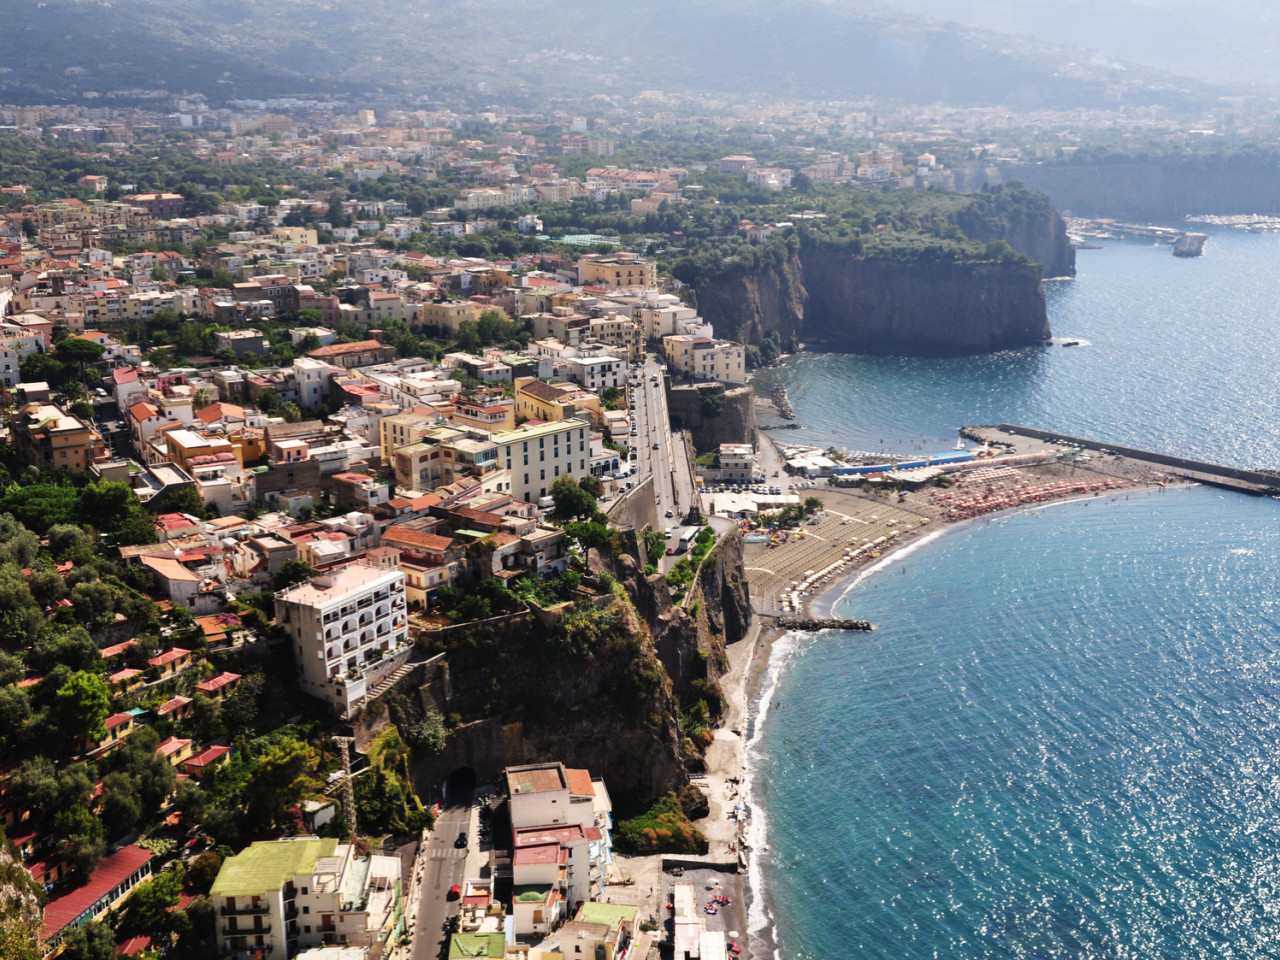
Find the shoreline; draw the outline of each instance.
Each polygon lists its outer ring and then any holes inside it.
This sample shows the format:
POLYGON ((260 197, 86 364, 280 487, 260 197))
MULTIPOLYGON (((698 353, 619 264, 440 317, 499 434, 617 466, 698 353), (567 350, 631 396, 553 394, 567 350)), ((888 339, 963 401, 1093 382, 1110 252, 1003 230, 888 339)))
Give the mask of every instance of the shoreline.
MULTIPOLYGON (((741 793, 748 815, 746 838, 739 860, 744 870, 737 875, 738 892, 747 904, 747 944, 742 956, 760 960, 778 960, 780 952, 773 904, 764 883, 759 855, 768 850, 766 821, 753 772, 753 747, 757 747, 770 709, 766 697, 781 678, 804 636, 795 632, 795 644, 786 647, 778 643, 794 633, 774 626, 772 618, 758 614, 746 638, 728 649, 730 668, 721 678, 728 706, 722 726, 716 729, 716 742, 721 742, 721 730, 738 730, 731 756, 713 759, 710 747, 707 758, 707 779, 712 782, 738 776, 742 785, 741 793)), ((871 564, 826 583, 805 603, 809 616, 826 619, 853 586, 953 532, 983 523, 1006 522, 1010 517, 1083 501, 1111 502, 1136 493, 1154 494, 1166 489, 1191 489, 1195 483, 1169 484, 1166 488, 1149 483, 1109 492, 1106 496, 1075 496, 1039 503, 1022 504, 945 525, 917 528, 896 542, 871 564)), ((707 822, 716 817, 714 805, 707 822)))

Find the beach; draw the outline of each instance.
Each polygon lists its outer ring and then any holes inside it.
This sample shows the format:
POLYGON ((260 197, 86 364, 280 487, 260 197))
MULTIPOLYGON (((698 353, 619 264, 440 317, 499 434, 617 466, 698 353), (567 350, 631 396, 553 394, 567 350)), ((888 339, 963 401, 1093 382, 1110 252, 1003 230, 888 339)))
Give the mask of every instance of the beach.
MULTIPOLYGON (((719 680, 728 708, 706 754, 706 773, 695 780, 709 798, 710 814, 698 823, 710 842, 709 860, 736 860, 738 872, 722 874, 721 881, 736 905, 746 903, 745 915, 732 910, 733 929, 745 935, 744 956, 773 960, 779 955, 772 928, 772 913, 756 854, 767 847, 766 824, 752 793, 752 748, 773 704, 772 692, 789 656, 804 635, 780 630, 773 623, 783 609, 780 598, 795 579, 837 563, 838 567, 811 587, 797 611, 816 618, 830 618, 839 600, 858 579, 906 559, 914 552, 949 531, 1006 513, 1076 500, 1118 496, 1166 487, 1171 479, 1150 464, 1116 457, 1089 463, 1050 462, 995 476, 982 475, 949 489, 953 496, 967 489, 975 500, 986 500, 983 510, 971 516, 948 516, 953 499, 941 499, 933 487, 890 497, 853 488, 818 488, 812 492, 824 501, 824 516, 815 525, 803 527, 804 536, 770 549, 762 545, 749 554, 745 564, 750 579, 755 620, 746 638, 728 648, 729 669, 719 680), (1014 490, 1022 490, 1027 499, 1007 495, 1014 490)), ((1044 447, 1023 443, 1017 453, 1044 452, 1044 447)), ((670 890, 671 877, 667 876, 659 889, 670 890)))

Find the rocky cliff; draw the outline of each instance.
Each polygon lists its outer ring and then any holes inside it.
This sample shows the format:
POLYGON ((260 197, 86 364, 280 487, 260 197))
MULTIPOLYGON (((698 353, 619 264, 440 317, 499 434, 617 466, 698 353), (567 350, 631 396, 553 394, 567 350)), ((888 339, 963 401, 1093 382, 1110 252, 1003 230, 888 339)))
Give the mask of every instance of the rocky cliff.
POLYGON ((1050 336, 1040 266, 1011 260, 905 261, 862 256, 817 243, 789 256, 782 265, 765 265, 748 274, 736 272, 706 285, 698 294, 699 310, 707 320, 745 342, 757 342, 768 332, 777 330, 785 343, 821 339, 829 349, 876 353, 938 354, 992 351, 1042 342, 1050 336))
POLYGON ((753 391, 747 387, 728 388, 719 382, 703 382, 672 387, 667 394, 670 419, 675 428, 689 431, 695 447, 699 451, 717 450, 721 443, 757 443, 757 424, 753 391))
POLYGON ((940 354, 986 352, 1043 342, 1050 334, 1038 265, 1002 262, 881 262, 829 251, 815 251, 806 255, 806 274, 811 277, 804 330, 805 338, 820 338, 836 349, 868 353, 940 354))
POLYGON ((1068 241, 1063 220, 1046 197, 1012 184, 1007 188, 970 195, 951 215, 953 227, 972 243, 931 242, 923 239, 915 249, 907 236, 894 254, 856 237, 835 238, 809 231, 781 246, 764 249, 747 264, 739 261, 699 278, 696 292, 698 309, 720 334, 751 344, 776 331, 784 350, 794 349, 801 340, 823 339, 829 348, 854 351, 935 354, 987 351, 1038 343, 1050 336, 1041 278, 1075 275, 1075 254, 1068 241), (1031 265, 1011 255, 1001 245, 1036 262, 1031 265), (985 254, 974 243, 991 245, 985 254))

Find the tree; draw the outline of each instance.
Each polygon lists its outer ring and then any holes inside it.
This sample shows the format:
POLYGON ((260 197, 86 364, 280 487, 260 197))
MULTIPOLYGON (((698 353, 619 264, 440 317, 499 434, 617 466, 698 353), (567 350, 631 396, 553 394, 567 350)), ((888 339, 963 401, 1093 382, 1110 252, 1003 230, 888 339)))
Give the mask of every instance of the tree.
POLYGON ((596 510, 595 498, 580 487, 571 477, 563 476, 555 481, 551 489, 551 495, 554 499, 556 515, 565 521, 593 515, 596 510))
POLYGON ((69 337, 57 345, 55 352, 56 358, 62 363, 77 366, 81 375, 83 375, 86 364, 98 362, 106 350, 102 345, 89 340, 78 337, 69 337))
POLYGON ((103 823, 83 805, 59 811, 53 818, 52 830, 55 836, 61 838, 57 849, 59 854, 73 870, 84 876, 91 874, 104 855, 106 847, 103 835, 103 823))
POLYGON ((611 546, 611 536, 607 526, 593 520, 570 522, 564 526, 565 534, 577 543, 580 550, 585 551, 589 549, 599 549, 611 546))
POLYGON ((315 751, 305 743, 293 738, 287 738, 272 748, 263 756, 245 784, 243 795, 247 804, 249 821, 253 823, 279 823, 287 809, 297 803, 303 794, 319 787, 315 777, 317 758, 315 751))
POLYGON ((11 684, 0 688, 0 743, 10 744, 22 725, 31 715, 29 700, 25 691, 11 684))
POLYGON ((174 804, 177 809, 181 811, 181 822, 183 827, 189 831, 198 827, 204 818, 208 807, 208 796, 204 790, 195 780, 185 779, 178 783, 174 804))
POLYGON ((81 927, 70 929, 63 938, 65 949, 61 956, 62 960, 115 960, 117 947, 115 936, 110 924, 105 922, 94 922, 81 927))
POLYGON ((215 881, 224 858, 212 851, 206 851, 192 860, 187 868, 184 880, 184 888, 189 893, 197 895, 207 894, 215 881))
POLYGON ((316 575, 316 571, 303 560, 293 558, 285 560, 282 564, 281 568, 272 579, 271 586, 273 590, 279 592, 306 581, 310 579, 316 575))
POLYGON ((287 401, 281 407, 281 413, 286 423, 296 423, 302 421, 302 412, 299 406, 292 401, 287 401))
POLYGON ((182 876, 179 870, 169 869, 136 886, 124 906, 124 914, 121 920, 122 928, 130 934, 160 937, 170 932, 172 921, 169 910, 178 903, 182 890, 182 876))
POLYGON ((444 750, 448 735, 442 716, 432 710, 421 720, 407 730, 406 739, 410 746, 416 753, 426 757, 437 756, 444 750))
POLYGON ((50 552, 59 560, 71 560, 77 564, 88 563, 94 557, 94 544, 92 539, 82 527, 71 524, 55 524, 49 528, 47 534, 50 552))
POLYGON ((273 388, 269 387, 261 391, 257 399, 257 406, 260 411, 268 416, 272 415, 279 410, 280 404, 277 391, 273 388))
POLYGON ((86 623, 101 624, 110 619, 115 613, 117 589, 99 579, 94 581, 78 583, 72 588, 70 596, 77 618, 86 623))
POLYGON ((206 505, 196 486, 184 486, 172 492, 166 505, 167 510, 192 515, 198 518, 203 518, 206 511, 206 505))
POLYGON ((106 735, 105 721, 110 709, 109 690, 106 683, 101 677, 82 670, 75 673, 57 693, 54 700, 52 712, 55 723, 63 736, 77 743, 88 741, 98 742, 106 735))
POLYGON ((124 483, 104 480, 99 480, 86 485, 80 494, 80 518, 85 525, 91 526, 100 531, 113 531, 119 528, 124 519, 128 517, 137 504, 136 494, 124 483))

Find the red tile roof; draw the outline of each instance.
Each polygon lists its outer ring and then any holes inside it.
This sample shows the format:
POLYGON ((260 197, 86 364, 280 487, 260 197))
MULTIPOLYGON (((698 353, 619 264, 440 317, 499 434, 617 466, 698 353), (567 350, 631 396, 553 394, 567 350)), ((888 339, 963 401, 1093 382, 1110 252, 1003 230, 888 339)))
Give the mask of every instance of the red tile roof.
POLYGON ((133 845, 129 845, 103 859, 85 884, 54 897, 45 908, 44 919, 40 932, 42 939, 46 939, 69 925, 91 908, 100 899, 153 859, 154 855, 149 851, 133 845))
POLYGON ((149 659, 147 664, 155 666, 163 666, 169 663, 174 662, 190 655, 192 651, 176 647, 158 656, 149 659))
POLYGON ((208 693, 212 693, 231 683, 240 679, 241 675, 229 672, 223 672, 222 674, 196 685, 196 689, 208 693))
POLYGON ((185 762, 184 766, 188 768, 200 769, 218 762, 230 752, 230 748, 225 746, 210 746, 185 762))
POLYGON ((193 702, 192 699, 184 696, 178 695, 167 701, 155 710, 157 715, 163 717, 193 702))

